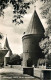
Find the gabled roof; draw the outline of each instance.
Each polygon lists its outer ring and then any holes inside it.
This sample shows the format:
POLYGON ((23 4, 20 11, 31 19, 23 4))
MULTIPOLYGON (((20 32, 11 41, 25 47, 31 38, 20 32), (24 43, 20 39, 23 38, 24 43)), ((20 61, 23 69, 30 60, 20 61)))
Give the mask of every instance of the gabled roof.
POLYGON ((39 17, 35 9, 34 12, 30 22, 26 32, 26 34, 43 34, 44 33, 44 29, 39 17))
POLYGON ((12 54, 9 50, 5 56, 6 57, 10 57, 12 54))

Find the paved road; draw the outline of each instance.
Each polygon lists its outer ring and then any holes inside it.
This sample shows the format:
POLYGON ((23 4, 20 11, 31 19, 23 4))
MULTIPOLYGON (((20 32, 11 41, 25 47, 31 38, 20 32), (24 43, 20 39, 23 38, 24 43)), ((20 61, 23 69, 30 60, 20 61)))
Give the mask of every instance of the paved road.
POLYGON ((18 73, 23 74, 23 71, 17 70, 19 69, 7 68, 1 68, 0 70, 0 74, 3 73, 18 73))
POLYGON ((6 73, 1 75, 1 79, 0 80, 41 80, 39 79, 25 74, 19 74, 13 73, 15 74, 11 73, 6 73))
POLYGON ((17 70, 18 69, 9 68, 5 69, 7 68, 4 68, 0 69, 0 80, 40 80, 40 79, 30 76, 26 74, 23 74, 23 71, 17 70))

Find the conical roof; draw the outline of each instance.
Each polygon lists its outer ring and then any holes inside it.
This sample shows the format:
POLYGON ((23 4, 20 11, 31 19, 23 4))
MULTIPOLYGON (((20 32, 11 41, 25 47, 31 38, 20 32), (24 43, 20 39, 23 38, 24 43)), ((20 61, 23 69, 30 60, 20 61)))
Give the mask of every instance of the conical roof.
POLYGON ((9 50, 5 56, 6 57, 10 57, 12 54, 9 50))
POLYGON ((27 29, 26 34, 43 34, 44 33, 44 29, 42 24, 36 11, 35 9, 34 12, 29 25, 27 29))
POLYGON ((5 50, 7 48, 9 51, 10 49, 7 37, 6 37, 4 46, 5 50))

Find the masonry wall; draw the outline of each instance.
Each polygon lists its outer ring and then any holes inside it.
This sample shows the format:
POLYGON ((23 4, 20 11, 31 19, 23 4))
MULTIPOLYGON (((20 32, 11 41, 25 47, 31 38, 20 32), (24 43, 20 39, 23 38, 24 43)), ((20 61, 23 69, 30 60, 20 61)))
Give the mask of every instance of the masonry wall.
POLYGON ((27 65, 27 61, 30 57, 32 60, 33 64, 35 64, 36 65, 39 58, 45 57, 44 56, 44 54, 42 54, 42 51, 39 46, 39 43, 42 37, 43 36, 39 35, 29 34, 30 35, 26 35, 22 37, 23 45, 23 65, 26 66, 27 65))

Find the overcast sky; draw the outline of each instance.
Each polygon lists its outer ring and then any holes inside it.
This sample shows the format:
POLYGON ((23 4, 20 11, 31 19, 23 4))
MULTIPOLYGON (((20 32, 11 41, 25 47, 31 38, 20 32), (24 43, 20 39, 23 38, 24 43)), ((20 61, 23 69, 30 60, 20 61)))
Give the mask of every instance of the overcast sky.
MULTIPOLYGON (((29 12, 25 15, 24 16, 24 20, 23 18, 24 24, 16 25, 16 27, 14 23, 12 23, 13 16, 13 12, 12 14, 13 9, 11 5, 3 11, 5 12, 4 19, 2 18, 4 17, 0 17, 0 32, 4 34, 2 35, 6 35, 7 34, 8 41, 11 49, 13 53, 20 54, 23 52, 22 45, 22 40, 23 32, 25 32, 29 24, 29 23, 34 11, 34 5, 31 5, 29 10, 26 10, 29 12)), ((40 15, 39 6, 42 6, 40 5, 39 5, 38 1, 36 5, 37 5, 36 9, 37 8, 38 15, 40 15)), ((41 20, 43 24, 43 26, 44 24, 46 29, 46 27, 45 20, 41 18, 41 16, 38 16, 42 19, 41 20)))

